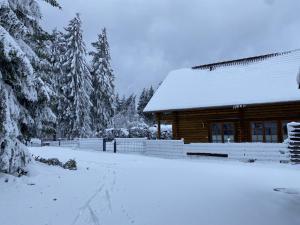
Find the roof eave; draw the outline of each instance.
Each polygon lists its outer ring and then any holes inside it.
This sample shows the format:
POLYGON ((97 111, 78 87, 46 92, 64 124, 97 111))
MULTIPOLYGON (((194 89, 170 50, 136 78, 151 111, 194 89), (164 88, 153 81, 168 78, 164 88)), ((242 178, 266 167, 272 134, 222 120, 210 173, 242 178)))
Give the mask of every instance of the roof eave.
POLYGON ((270 105, 287 104, 300 103, 300 100, 292 100, 290 101, 285 101, 273 102, 257 103, 243 104, 243 103, 231 105, 218 106, 200 107, 182 108, 167 109, 157 110, 150 110, 148 111, 144 110, 144 113, 166 113, 170 112, 189 111, 199 110, 216 109, 222 109, 233 108, 236 106, 255 106, 270 105))

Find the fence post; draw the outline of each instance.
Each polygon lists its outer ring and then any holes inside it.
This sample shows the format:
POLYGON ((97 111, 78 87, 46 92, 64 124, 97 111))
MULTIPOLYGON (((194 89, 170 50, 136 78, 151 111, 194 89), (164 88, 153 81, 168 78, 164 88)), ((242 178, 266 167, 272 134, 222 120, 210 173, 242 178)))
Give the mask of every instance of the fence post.
POLYGON ((117 143, 115 139, 114 142, 114 153, 117 153, 117 143))
POLYGON ((106 139, 103 139, 103 152, 106 152, 106 139))

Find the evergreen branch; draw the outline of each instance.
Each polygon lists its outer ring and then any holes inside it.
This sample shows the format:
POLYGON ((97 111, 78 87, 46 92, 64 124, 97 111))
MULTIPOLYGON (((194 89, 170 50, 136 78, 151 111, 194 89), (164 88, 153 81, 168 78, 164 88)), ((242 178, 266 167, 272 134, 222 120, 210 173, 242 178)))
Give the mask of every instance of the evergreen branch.
POLYGON ((62 8, 59 3, 55 0, 43 0, 48 3, 54 7, 56 7, 60 9, 62 9, 62 8))

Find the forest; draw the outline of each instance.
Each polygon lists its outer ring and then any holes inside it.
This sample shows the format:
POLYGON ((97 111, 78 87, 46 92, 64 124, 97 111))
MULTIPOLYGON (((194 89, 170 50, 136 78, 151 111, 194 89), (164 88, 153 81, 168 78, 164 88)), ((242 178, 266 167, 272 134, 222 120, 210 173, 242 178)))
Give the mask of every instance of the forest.
MULTIPOLYGON (((25 145, 31 138, 50 139, 66 138, 67 139, 97 137, 113 138, 118 137, 142 137, 155 138, 155 132, 151 127, 155 122, 152 114, 143 114, 143 110, 153 95, 155 89, 151 86, 143 89, 142 94, 133 93, 129 96, 120 96, 117 92, 115 86, 115 75, 111 63, 110 49, 107 30, 103 28, 95 32, 95 40, 91 45, 91 52, 87 51, 87 45, 83 38, 82 22, 79 14, 74 15, 73 19, 61 30, 54 29, 50 34, 41 26, 40 22, 42 15, 38 0, 0 0, 0 146, 0 171, 8 173, 15 173, 25 167, 30 158, 27 152, 25 145)), ((55 0, 43 0, 53 7, 61 8, 59 3, 55 0)))

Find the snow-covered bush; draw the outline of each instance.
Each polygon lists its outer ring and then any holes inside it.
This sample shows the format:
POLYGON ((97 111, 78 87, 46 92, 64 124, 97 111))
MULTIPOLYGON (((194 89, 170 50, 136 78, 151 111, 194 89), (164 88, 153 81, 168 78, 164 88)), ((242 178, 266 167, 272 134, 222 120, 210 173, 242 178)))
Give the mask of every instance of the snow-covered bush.
POLYGON ((106 129, 102 135, 101 136, 106 139, 108 140, 112 140, 116 138, 127 138, 129 137, 129 133, 128 129, 120 128, 112 128, 110 129, 106 129))
MULTIPOLYGON (((149 127, 148 126, 144 124, 140 124, 139 126, 132 127, 128 129, 122 128, 116 128, 106 129, 103 133, 99 134, 99 137, 102 137, 108 140, 112 140, 115 138, 140 138, 157 139, 157 126, 149 127)), ((161 128, 161 139, 167 140, 171 140, 173 136, 172 135, 172 126, 170 125, 162 125, 161 128)))
POLYGON ((150 134, 149 130, 147 126, 140 126, 138 127, 133 127, 129 129, 129 137, 132 138, 150 138, 150 134))
MULTIPOLYGON (((171 140, 173 137, 172 129, 172 125, 161 125, 161 139, 166 140, 171 140)), ((157 137, 157 132, 158 130, 157 125, 155 125, 153 126, 148 128, 150 133, 150 139, 156 139, 157 137)))

